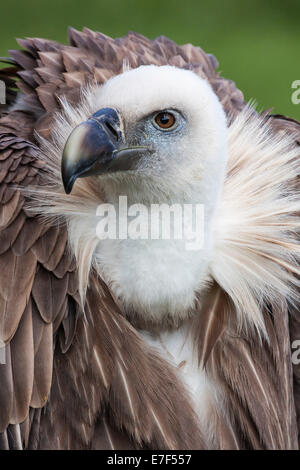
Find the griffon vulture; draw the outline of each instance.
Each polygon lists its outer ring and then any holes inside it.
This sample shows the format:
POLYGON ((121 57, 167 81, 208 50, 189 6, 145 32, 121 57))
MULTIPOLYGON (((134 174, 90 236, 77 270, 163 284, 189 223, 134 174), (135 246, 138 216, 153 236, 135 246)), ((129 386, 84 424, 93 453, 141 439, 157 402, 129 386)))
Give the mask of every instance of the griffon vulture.
POLYGON ((7 67, 0 70, 0 79, 6 83, 7 105, 1 107, 0 134, 0 251, 0 334, 3 344, 0 369, 0 444, 7 449, 297 449, 300 406, 300 366, 292 358, 294 342, 300 338, 298 213, 300 206, 298 183, 300 148, 300 124, 280 115, 256 112, 232 82, 218 75, 216 58, 189 44, 180 46, 163 36, 151 41, 133 32, 116 40, 84 28, 83 33, 70 28, 70 46, 43 39, 18 40, 23 50, 11 50, 7 67), (184 250, 183 240, 143 239, 100 239, 97 233, 97 206, 109 203, 118 210, 119 196, 126 196, 129 204, 204 204, 204 234, 202 250, 184 250))

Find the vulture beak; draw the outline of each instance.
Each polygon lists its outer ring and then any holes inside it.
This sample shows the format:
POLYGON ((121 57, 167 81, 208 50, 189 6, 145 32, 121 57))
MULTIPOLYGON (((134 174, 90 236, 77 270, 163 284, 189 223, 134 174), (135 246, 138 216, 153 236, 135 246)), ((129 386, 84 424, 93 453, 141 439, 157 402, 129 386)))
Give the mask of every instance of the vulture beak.
POLYGON ((73 130, 68 138, 63 151, 61 167, 62 180, 64 185, 65 193, 70 193, 77 178, 94 175, 98 175, 110 172, 123 171, 135 168, 135 164, 141 151, 147 149, 147 147, 129 147, 125 144, 120 117, 116 110, 111 108, 103 108, 95 113, 86 121, 80 124, 73 130))

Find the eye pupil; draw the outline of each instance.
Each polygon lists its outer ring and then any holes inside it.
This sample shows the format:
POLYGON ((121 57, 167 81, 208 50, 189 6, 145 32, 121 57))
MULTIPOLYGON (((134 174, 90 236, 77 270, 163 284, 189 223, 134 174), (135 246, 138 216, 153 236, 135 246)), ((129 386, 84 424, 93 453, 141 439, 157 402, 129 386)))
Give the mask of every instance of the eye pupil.
POLYGON ((175 122, 175 118, 173 114, 168 112, 161 112, 160 114, 159 112, 155 118, 156 124, 160 127, 164 129, 168 129, 172 127, 173 126, 175 122))

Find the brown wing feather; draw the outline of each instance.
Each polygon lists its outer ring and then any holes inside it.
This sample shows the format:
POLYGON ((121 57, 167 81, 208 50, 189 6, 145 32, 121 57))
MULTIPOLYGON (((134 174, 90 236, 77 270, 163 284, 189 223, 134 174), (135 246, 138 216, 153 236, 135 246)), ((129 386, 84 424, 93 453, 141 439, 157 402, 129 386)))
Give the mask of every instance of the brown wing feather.
MULTIPOLYGON (((290 356, 291 346, 295 340, 296 341, 300 339, 300 315, 298 306, 289 307, 289 319, 281 316, 279 311, 277 316, 277 320, 276 324, 277 328, 277 333, 279 341, 285 349, 282 354, 290 356), (281 326, 282 322, 288 322, 288 326, 285 323, 285 327, 282 331, 281 326), (289 328, 289 338, 286 332, 289 328)), ((271 115, 269 119, 274 130, 278 133, 290 133, 294 137, 296 144, 300 146, 300 123, 290 118, 280 115, 271 115)), ((288 397, 289 401, 288 402, 291 407, 295 406, 296 410, 298 437, 299 448, 300 446, 300 364, 294 363, 293 365, 291 361, 287 364, 287 368, 292 367, 293 377, 293 386, 290 385, 290 389, 294 392, 294 397, 288 397)), ((299 185, 299 180, 294 184, 299 185)))
MULTIPOLYGON (((214 57, 191 45, 179 46, 167 38, 160 37, 153 41, 133 32, 115 40, 86 28, 81 33, 71 28, 69 32, 69 46, 42 39, 19 40, 22 51, 11 51, 12 60, 8 68, 0 71, 0 78, 7 83, 7 101, 14 109, 0 119, 0 273, 1 333, 7 339, 6 364, 0 366, 0 444, 4 448, 88 448, 205 448, 204 438, 198 432, 188 400, 170 368, 144 347, 134 329, 127 323, 107 289, 96 278, 88 292, 85 317, 79 307, 75 264, 67 252, 67 237, 64 227, 51 227, 25 213, 23 196, 15 190, 15 185, 41 184, 43 165, 39 160, 34 137, 34 130, 49 139, 54 112, 60 107, 59 98, 64 95, 72 104, 78 101, 81 85, 94 78, 100 83, 122 71, 124 59, 131 68, 144 64, 169 64, 191 69, 207 78, 230 116, 236 115, 244 106, 243 96, 232 81, 220 77, 216 70, 218 63, 214 57), (23 93, 21 98, 15 99, 16 85, 23 93), (43 414, 40 410, 47 401, 43 414)), ((294 413, 295 407, 292 391, 286 306, 274 315, 271 329, 276 346, 271 350, 265 344, 260 358, 255 344, 236 339, 224 329, 228 313, 225 295, 217 290, 216 297, 208 298, 203 322, 210 325, 207 335, 200 335, 207 347, 199 354, 208 369, 228 392, 230 409, 233 416, 231 425, 220 415, 217 427, 221 446, 225 448, 254 448, 295 447, 294 413), (277 433, 265 427, 265 422, 274 423, 274 409, 282 422, 277 433), (216 314, 223 310, 222 321, 216 315, 210 323, 209 312, 213 305, 216 314), (283 390, 285 406, 280 405, 276 390, 283 390), (280 374, 280 385, 271 387, 280 374), (279 357, 283 354, 286 359, 280 367, 279 357), (225 372, 229 370, 234 372, 231 377, 225 372), (266 402, 266 392, 271 394, 266 402), (270 400, 274 408, 270 412, 270 400)), ((278 132, 292 131, 297 124, 280 117, 273 117, 272 123, 278 132)), ((295 400, 300 415, 299 370, 294 368, 295 400)), ((300 336, 298 312, 290 320, 291 337, 300 336)))
MULTIPOLYGON (((1 314, 0 321, 1 338, 6 342, 6 363, 0 365, 0 396, 1 406, 0 429, 4 447, 18 448, 28 444, 31 427, 29 417, 30 409, 41 408, 48 401, 52 380, 53 358, 53 325, 65 303, 65 310, 60 318, 60 322, 70 315, 67 307, 69 295, 68 288, 69 280, 73 275, 74 267, 70 269, 71 263, 63 260, 68 256, 66 250, 67 237, 64 230, 47 226, 37 219, 28 216, 24 207, 24 196, 14 187, 18 184, 25 186, 29 184, 38 184, 42 164, 38 159, 38 149, 30 139, 32 135, 32 120, 28 114, 13 112, 2 117, 0 124, 1 183, 0 220, 1 247, 0 266, 1 270, 0 291, 1 314), (59 278, 52 272, 60 265, 59 278)), ((75 292, 73 280, 70 284, 73 296, 75 292)), ((56 323, 56 330, 60 327, 56 323)))

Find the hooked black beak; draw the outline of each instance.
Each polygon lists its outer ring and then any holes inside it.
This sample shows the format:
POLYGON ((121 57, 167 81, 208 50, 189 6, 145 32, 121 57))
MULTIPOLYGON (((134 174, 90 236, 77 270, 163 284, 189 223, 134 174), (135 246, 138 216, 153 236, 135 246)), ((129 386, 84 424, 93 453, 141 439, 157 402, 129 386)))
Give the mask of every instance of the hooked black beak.
POLYGON ((123 143, 123 136, 121 130, 120 118, 116 110, 111 108, 104 108, 94 114, 86 121, 78 125, 71 133, 66 143, 63 151, 61 167, 62 178, 66 194, 70 194, 76 178, 99 174, 109 171, 110 167, 113 167, 113 161, 117 156, 117 152, 123 143))

